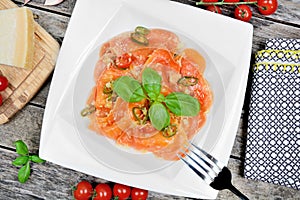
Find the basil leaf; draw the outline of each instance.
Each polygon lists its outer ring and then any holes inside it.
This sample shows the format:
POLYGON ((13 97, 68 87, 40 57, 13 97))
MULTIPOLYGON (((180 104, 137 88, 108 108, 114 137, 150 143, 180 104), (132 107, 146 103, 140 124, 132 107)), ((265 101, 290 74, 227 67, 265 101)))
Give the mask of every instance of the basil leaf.
POLYGON ((16 152, 20 155, 24 155, 22 156, 28 155, 29 152, 28 149, 27 145, 21 140, 19 140, 15 142, 14 143, 16 147, 16 152))
POLYGON ((30 165, 29 163, 31 162, 27 162, 26 165, 25 165, 22 167, 20 169, 18 173, 18 179, 20 183, 25 183, 28 179, 30 175, 30 165))
POLYGON ((182 93, 178 92, 174 92, 168 95, 167 95, 164 102, 171 112, 178 116, 195 116, 199 113, 200 109, 200 105, 197 99, 187 94, 182 93))
POLYGON ((152 124, 157 130, 161 130, 170 124, 170 117, 169 113, 166 108, 162 103, 156 102, 150 106, 149 113, 149 117, 152 124))
POLYGON ((124 100, 127 102, 138 102, 142 100, 146 97, 142 88, 139 82, 131 77, 127 76, 122 76, 114 81, 113 85, 113 89, 117 94, 119 96, 124 100))
POLYGON ((30 155, 30 160, 36 163, 43 163, 46 161, 40 158, 40 157, 36 155, 32 155, 31 157, 30 155))
POLYGON ((16 158, 12 163, 14 166, 18 166, 25 165, 28 161, 29 160, 28 156, 20 156, 16 158))
POLYGON ((160 94, 161 88, 161 83, 162 79, 160 75, 154 70, 150 68, 145 68, 142 74, 142 83, 143 87, 148 94, 148 95, 151 100, 155 100, 158 95, 160 94))

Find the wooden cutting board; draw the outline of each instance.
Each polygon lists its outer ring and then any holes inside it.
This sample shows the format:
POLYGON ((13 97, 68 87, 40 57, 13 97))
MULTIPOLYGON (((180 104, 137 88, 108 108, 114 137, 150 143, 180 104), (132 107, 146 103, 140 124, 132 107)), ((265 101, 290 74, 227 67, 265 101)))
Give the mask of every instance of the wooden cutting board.
MULTIPOLYGON (((59 50, 60 47, 57 41, 48 33, 37 23, 35 21, 35 39, 34 62, 34 66, 31 70, 8 66, 0 64, 0 73, 8 78, 9 82, 9 86, 5 90, 1 92, 3 99, 3 103, 0 107, 0 124, 7 122, 13 115, 25 106, 41 87, 53 70, 55 65, 59 50)), ((13 8, 18 6, 9 0, 0 0, 0 10, 13 8)))

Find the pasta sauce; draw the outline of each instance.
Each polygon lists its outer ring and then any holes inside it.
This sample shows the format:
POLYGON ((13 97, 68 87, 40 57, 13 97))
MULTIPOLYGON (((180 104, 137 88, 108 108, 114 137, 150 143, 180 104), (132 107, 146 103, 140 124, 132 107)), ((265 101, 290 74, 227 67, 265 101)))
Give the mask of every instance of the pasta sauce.
POLYGON ((89 115, 90 121, 89 128, 101 135, 115 141, 117 144, 135 149, 144 152, 150 152, 159 157, 166 160, 178 160, 177 154, 194 135, 197 134, 206 121, 206 115, 212 105, 213 95, 208 83, 203 75, 205 68, 205 60, 195 49, 179 49, 180 43, 179 37, 175 34, 169 31, 161 29, 146 29, 148 33, 136 36, 142 37, 142 42, 147 41, 147 43, 142 43, 132 38, 132 32, 126 32, 116 36, 102 45, 99 52, 99 59, 96 64, 94 73, 95 85, 87 102, 88 105, 93 105, 96 111, 89 115), (118 96, 114 91, 113 85, 115 80, 123 76, 131 77, 140 82, 142 81, 142 73, 146 68, 150 68, 156 71, 161 77, 161 93, 164 97, 173 92, 180 92, 191 96, 198 100, 200 106, 200 110, 196 116, 179 116, 169 111, 170 119, 170 125, 161 130, 156 129, 149 119, 149 107, 152 103, 147 98, 137 102, 128 102, 118 96))

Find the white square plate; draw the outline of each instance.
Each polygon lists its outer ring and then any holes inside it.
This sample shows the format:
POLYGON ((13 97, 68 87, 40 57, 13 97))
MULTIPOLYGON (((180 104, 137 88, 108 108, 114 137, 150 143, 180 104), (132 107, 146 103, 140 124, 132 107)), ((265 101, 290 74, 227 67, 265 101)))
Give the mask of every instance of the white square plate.
MULTIPOLYGON (((40 156, 48 161, 104 179, 146 189, 163 193, 182 196, 207 199, 216 197, 217 192, 209 187, 187 167, 180 162, 165 165, 161 168, 153 170, 145 170, 145 166, 140 166, 140 173, 127 173, 121 170, 117 170, 99 161, 89 153, 78 136, 78 129, 82 130, 82 125, 78 125, 78 112, 84 104, 87 94, 78 95, 76 83, 78 73, 86 73, 89 77, 89 70, 82 70, 83 64, 91 62, 90 66, 94 67, 97 58, 95 49, 108 39, 122 32, 131 30, 138 25, 168 29, 179 33, 192 40, 202 49, 207 63, 207 67, 205 76, 211 84, 215 97, 214 103, 206 124, 201 133, 201 137, 197 143, 226 164, 227 164, 237 129, 243 103, 247 80, 251 54, 252 36, 253 29, 251 24, 246 23, 207 11, 166 0, 152 0, 151 2, 144 0, 112 0, 108 2, 104 0, 77 0, 60 52, 49 93, 43 122, 40 145, 40 156), (74 94, 76 98, 73 102, 74 94)), ((106 151, 111 155, 107 158, 116 156, 116 151, 106 151)), ((121 162, 131 162, 125 159, 121 162)), ((86 84, 93 84, 92 81, 86 84)))

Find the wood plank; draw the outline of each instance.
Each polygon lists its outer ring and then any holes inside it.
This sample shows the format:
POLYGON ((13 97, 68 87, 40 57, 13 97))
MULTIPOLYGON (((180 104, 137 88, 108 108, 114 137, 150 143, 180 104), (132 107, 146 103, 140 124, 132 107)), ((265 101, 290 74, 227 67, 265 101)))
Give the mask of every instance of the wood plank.
POLYGON ((274 37, 281 38, 279 37, 286 38, 300 38, 300 27, 296 27, 278 23, 276 22, 264 20, 257 18, 253 18, 254 33, 253 44, 252 52, 254 53, 259 50, 263 49, 265 45, 265 41, 270 38, 276 38, 274 37))
MULTIPOLYGON (((43 198, 36 197, 32 195, 27 194, 15 193, 14 191, 6 189, 7 188, 1 188, 0 186, 0 194, 3 199, 8 200, 25 199, 36 200, 40 200, 43 198)), ((13 187, 12 189, 14 189, 13 187)))
POLYGON ((11 148, 15 148, 13 144, 16 140, 22 139, 28 145, 30 152, 37 152, 39 148, 40 134, 44 109, 35 106, 27 105, 12 118, 8 123, 0 125, 0 145, 6 147, 11 148))
POLYGON ((36 94, 31 100, 29 103, 29 104, 38 106, 44 108, 45 108, 46 103, 47 99, 47 98, 49 91, 50 86, 52 77, 53 74, 51 74, 45 82, 40 89, 36 94))
POLYGON ((60 43, 61 43, 66 31, 70 17, 65 16, 54 13, 52 13, 41 10, 34 8, 30 8, 33 12, 36 17, 35 21, 42 27, 53 37, 60 43))

